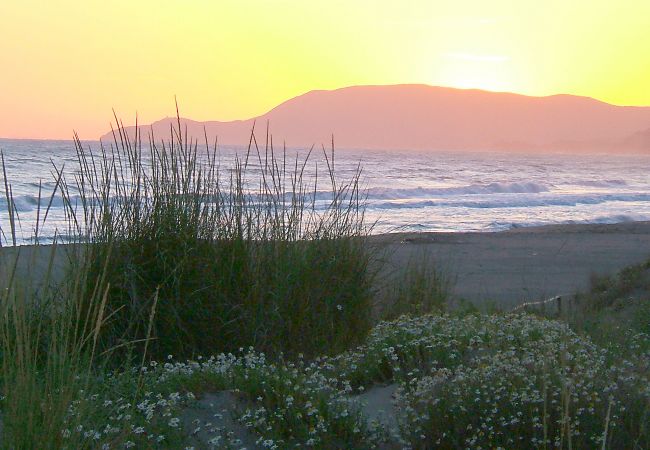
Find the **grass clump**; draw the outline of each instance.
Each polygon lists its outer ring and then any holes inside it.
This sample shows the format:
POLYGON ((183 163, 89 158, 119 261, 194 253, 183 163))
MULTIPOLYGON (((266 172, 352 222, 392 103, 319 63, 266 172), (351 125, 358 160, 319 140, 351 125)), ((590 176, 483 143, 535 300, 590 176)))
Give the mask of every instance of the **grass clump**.
POLYGON ((453 285, 451 277, 442 270, 424 251, 421 255, 410 258, 406 266, 398 269, 392 276, 388 276, 385 282, 384 297, 380 302, 384 308, 380 314, 384 320, 393 320, 402 315, 419 316, 434 313, 443 313, 447 309, 453 285))
POLYGON ((593 341, 609 349, 612 353, 635 361, 640 370, 650 374, 650 261, 627 267, 613 276, 594 276, 590 292, 575 294, 575 306, 567 318, 572 327, 582 334, 589 336, 593 341))
POLYGON ((638 294, 646 294, 650 289, 650 260, 646 262, 626 267, 618 273, 614 275, 604 276, 593 275, 591 281, 591 290, 586 294, 578 295, 577 299, 580 304, 582 310, 590 312, 597 312, 610 307, 620 309, 624 306, 621 302, 628 298, 638 297, 638 294))
MULTIPOLYGON (((15 247, 20 222, 2 155, 1 160, 5 199, 8 206, 9 236, 2 231, 2 240, 13 243, 13 249, 4 248, 0 260, 0 434, 3 449, 56 449, 81 444, 76 440, 67 440, 63 430, 75 427, 78 423, 70 415, 70 409, 92 388, 95 369, 103 364, 104 358, 98 356, 97 343, 100 329, 107 318, 105 314, 106 297, 98 284, 93 285, 84 277, 88 273, 74 264, 63 281, 57 279, 56 272, 62 270, 55 262, 67 253, 56 241, 45 250, 38 243, 39 217, 48 215, 49 207, 42 213, 39 187, 38 210, 34 241, 36 245, 29 247, 15 247)), ((82 417, 90 412, 81 408, 82 417)), ((49 201, 50 206, 56 191, 56 187, 49 201)))
MULTIPOLYGON (((3 262, 7 265, 0 297, 0 380, 2 396, 0 403, 3 448, 37 449, 56 449, 65 447, 66 439, 63 430, 73 428, 79 423, 70 414, 70 410, 93 385, 95 367, 102 365, 103 358, 98 357, 96 350, 99 329, 105 320, 105 298, 100 291, 89 293, 84 290, 83 271, 55 290, 51 287, 47 275, 42 285, 37 286, 31 282, 31 273, 16 273, 18 257, 13 261, 5 258, 3 262)), ((53 259, 58 250, 55 244, 50 250, 53 259)), ((67 440, 74 447, 80 443, 75 440, 67 440)), ((87 410, 80 408, 82 416, 89 414, 87 410)))
MULTIPOLYGON (((108 267, 101 281, 108 291, 106 312, 115 318, 101 332, 98 344, 102 350, 125 349, 124 343, 142 342, 150 332, 152 339, 146 341, 150 357, 160 359, 172 354, 179 357, 233 350, 250 346, 265 352, 310 355, 338 352, 361 340, 369 329, 373 274, 369 264, 372 256, 362 242, 368 230, 363 221, 363 199, 359 185, 360 170, 342 185, 335 177, 334 154, 323 153, 327 181, 322 191, 318 171, 309 171, 311 152, 304 158, 276 154, 271 140, 260 149, 253 134, 246 155, 236 158, 230 168, 220 168, 217 146, 200 151, 197 143, 184 138, 179 124, 167 143, 157 143, 152 135, 147 146, 137 134, 132 143, 119 127, 113 144, 96 155, 76 141, 79 166, 74 182, 64 182, 64 194, 74 235, 81 236, 91 284, 97 282, 102 267, 108 267)), ((128 350, 142 354, 144 343, 128 346, 128 350)))

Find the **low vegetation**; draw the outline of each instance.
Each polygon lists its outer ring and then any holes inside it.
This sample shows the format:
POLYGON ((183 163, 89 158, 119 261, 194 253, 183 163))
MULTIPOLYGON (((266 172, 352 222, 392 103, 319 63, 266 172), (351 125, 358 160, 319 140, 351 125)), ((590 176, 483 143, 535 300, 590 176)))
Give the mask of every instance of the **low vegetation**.
POLYGON ((168 361, 117 372, 103 378, 100 386, 82 395, 66 417, 73 425, 62 428, 63 443, 74 442, 74 448, 154 447, 181 448, 202 432, 205 437, 201 442, 208 448, 242 448, 241 431, 219 427, 212 410, 202 418, 189 423, 185 413, 207 392, 229 391, 234 399, 221 414, 232 414, 238 426, 252 436, 258 448, 289 448, 297 445, 312 448, 371 448, 382 445, 391 448, 487 448, 646 448, 650 445, 648 372, 642 373, 632 361, 620 359, 613 363, 609 351, 574 333, 566 324, 527 315, 464 316, 430 315, 377 324, 363 345, 334 357, 311 360, 275 361, 252 349, 182 362, 168 361), (385 407, 398 417, 398 431, 391 435, 378 423, 369 422, 363 415, 359 395, 378 383, 396 383, 395 405, 385 407))

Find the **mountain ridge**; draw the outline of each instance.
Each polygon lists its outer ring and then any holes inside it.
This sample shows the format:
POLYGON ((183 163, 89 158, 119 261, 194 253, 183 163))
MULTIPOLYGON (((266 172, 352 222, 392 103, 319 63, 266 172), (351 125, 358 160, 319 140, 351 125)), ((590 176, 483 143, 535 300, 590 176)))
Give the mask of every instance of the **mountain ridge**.
MULTIPOLYGON (((644 136, 650 125, 650 107, 614 105, 589 97, 560 94, 539 97, 513 93, 451 88, 418 84, 352 86, 330 90, 314 90, 282 102, 263 114, 249 119, 229 121, 197 121, 181 117, 181 124, 192 138, 203 141, 206 133, 210 143, 218 137, 219 142, 226 145, 247 144, 254 123, 269 123, 275 142, 284 142, 292 148, 330 142, 332 134, 339 148, 437 150, 573 150, 650 151, 644 136)), ((169 117, 138 127, 144 137, 152 130, 157 139, 169 134, 170 125, 176 125, 177 118, 169 117)), ((130 138, 134 137, 135 127, 123 128, 130 138)), ((112 134, 106 133, 101 140, 113 139, 112 134)))

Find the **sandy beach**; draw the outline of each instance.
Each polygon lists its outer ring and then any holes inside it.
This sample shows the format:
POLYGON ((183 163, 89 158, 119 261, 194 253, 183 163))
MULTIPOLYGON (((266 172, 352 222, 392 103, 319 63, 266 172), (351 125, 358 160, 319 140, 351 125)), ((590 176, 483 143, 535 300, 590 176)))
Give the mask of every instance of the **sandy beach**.
POLYGON ((558 295, 571 294, 588 288, 592 274, 609 274, 614 273, 629 265, 642 262, 650 257, 650 222, 633 222, 629 223, 606 225, 588 225, 578 224, 523 228, 493 233, 418 233, 390 234, 373 237, 377 241, 388 246, 389 257, 388 264, 394 268, 404 265, 412 258, 425 254, 456 281, 454 287, 454 297, 466 299, 479 306, 491 303, 501 308, 507 309, 527 301, 536 301, 558 295))
MULTIPOLYGON (((564 225, 524 228, 492 233, 401 233, 372 236, 369 241, 386 249, 386 270, 391 271, 404 266, 413 258, 418 259, 425 255, 453 280, 453 298, 468 300, 478 306, 496 306, 503 309, 508 309, 524 302, 541 300, 558 295, 569 295, 588 288, 592 274, 612 274, 625 267, 650 258, 650 221, 607 225, 564 225)), ((20 255, 17 273, 28 274, 33 281, 43 278, 49 264, 51 246, 24 246, 16 248, 3 248, 0 252, 1 273, 8 277, 16 254, 20 255)), ((53 279, 60 279, 65 272, 67 258, 65 246, 59 246, 54 259, 53 279)))

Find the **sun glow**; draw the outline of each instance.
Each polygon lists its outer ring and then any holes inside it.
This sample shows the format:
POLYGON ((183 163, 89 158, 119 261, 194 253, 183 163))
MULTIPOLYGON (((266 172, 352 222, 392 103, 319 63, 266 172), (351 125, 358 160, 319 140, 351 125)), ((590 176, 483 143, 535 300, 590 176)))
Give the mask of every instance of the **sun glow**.
POLYGON ((509 57, 501 55, 495 55, 464 53, 447 53, 445 57, 445 62, 439 65, 437 78, 442 85, 463 88, 472 88, 496 91, 515 91, 518 83, 515 83, 511 65, 509 63, 509 57))

